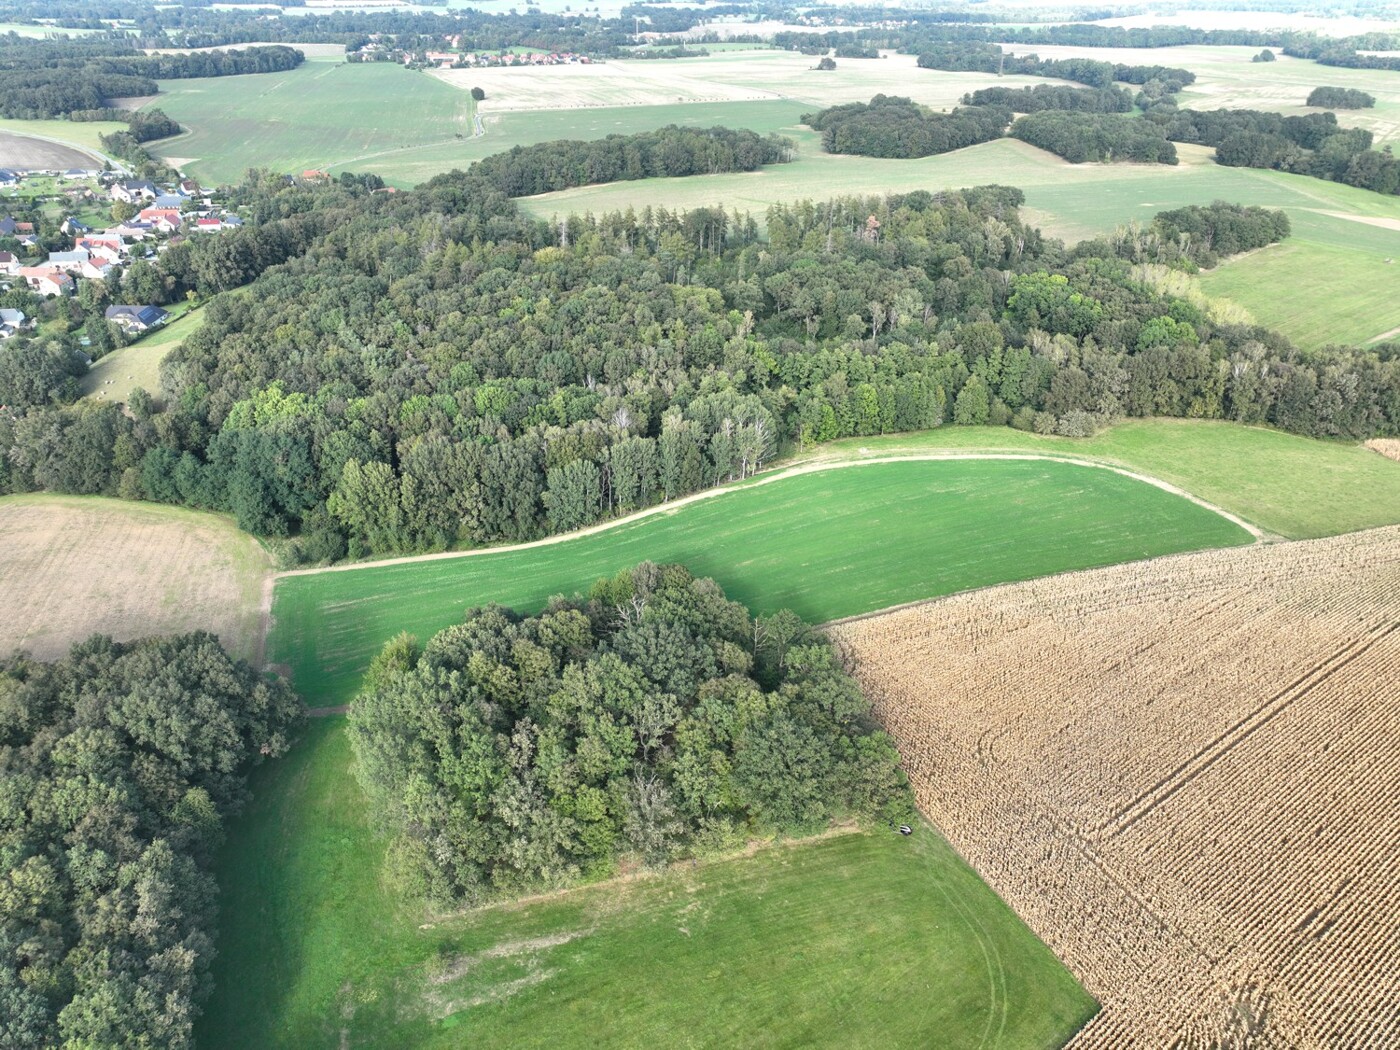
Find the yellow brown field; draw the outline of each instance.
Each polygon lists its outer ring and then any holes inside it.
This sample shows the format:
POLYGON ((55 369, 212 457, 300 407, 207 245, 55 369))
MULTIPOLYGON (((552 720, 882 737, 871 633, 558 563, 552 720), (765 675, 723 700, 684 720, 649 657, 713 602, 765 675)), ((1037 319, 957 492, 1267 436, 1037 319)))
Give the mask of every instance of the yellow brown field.
POLYGON ((1390 459, 1400 461, 1400 439, 1385 439, 1379 438, 1370 440, 1365 443, 1366 447, 1390 459))
POLYGON ((1192 1047, 1394 1047, 1400 1044, 1400 527, 1325 539, 1188 555, 988 589, 831 627, 895 738, 926 813, 1102 1003, 1102 1012, 1069 1044, 1075 1048, 1192 1047))
POLYGON ((98 498, 34 495, 0 499, 0 594, 4 594, 4 615, 0 617, 0 657, 20 648, 41 659, 54 659, 93 633, 108 634, 119 640, 200 629, 213 631, 235 655, 260 662, 270 590, 270 558, 257 542, 220 517, 174 508, 98 498))

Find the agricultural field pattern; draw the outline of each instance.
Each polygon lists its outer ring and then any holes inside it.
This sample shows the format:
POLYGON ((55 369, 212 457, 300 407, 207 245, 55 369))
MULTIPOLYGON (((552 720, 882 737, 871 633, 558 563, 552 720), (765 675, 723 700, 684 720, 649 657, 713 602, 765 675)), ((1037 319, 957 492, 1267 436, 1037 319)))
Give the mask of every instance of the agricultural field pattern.
POLYGON ((899 745, 924 811, 1100 1001, 1103 1009, 1069 1045, 1077 1050, 1159 1046, 1392 1047, 1400 1040, 1397 863, 1400 835, 1391 804, 1400 788, 1396 682, 1400 674, 1400 529, 1386 528, 1329 539, 1179 556, 986 590, 842 624, 831 629, 899 745))

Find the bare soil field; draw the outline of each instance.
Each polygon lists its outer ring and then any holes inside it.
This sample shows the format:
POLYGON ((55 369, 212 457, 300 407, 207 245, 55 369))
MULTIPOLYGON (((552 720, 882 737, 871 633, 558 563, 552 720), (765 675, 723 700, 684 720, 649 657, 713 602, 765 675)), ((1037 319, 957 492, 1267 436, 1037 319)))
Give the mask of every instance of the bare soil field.
POLYGON ((257 542, 217 516, 161 506, 98 498, 37 495, 0 498, 0 591, 6 602, 0 621, 0 655, 22 648, 38 658, 54 658, 93 633, 107 633, 120 640, 199 629, 214 631, 234 654, 260 663, 270 589, 271 560, 257 542))
POLYGON ((0 131, 0 167, 16 171, 45 170, 61 170, 71 168, 93 168, 95 161, 94 157, 78 149, 61 143, 8 132, 0 131))
POLYGON ((1400 527, 1325 539, 1178 556, 975 592, 831 627, 900 747, 923 810, 1101 1002, 1103 1009, 1069 1045, 1074 1048, 1379 1048, 1400 1046, 1400 527))

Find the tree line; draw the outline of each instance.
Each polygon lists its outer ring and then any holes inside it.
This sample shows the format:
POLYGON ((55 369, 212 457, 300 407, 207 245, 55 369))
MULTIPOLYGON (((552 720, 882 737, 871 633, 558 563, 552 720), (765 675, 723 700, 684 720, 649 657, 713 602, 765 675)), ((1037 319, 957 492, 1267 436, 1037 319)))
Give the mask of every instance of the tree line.
POLYGON ((227 818, 245 801, 247 769, 286 752, 302 706, 283 682, 266 679, 244 663, 230 658, 211 634, 199 633, 126 643, 95 636, 52 664, 16 656, 0 662, 0 1041, 7 1048, 155 1046, 177 1050, 193 1047, 192 1028, 210 991, 218 906, 212 863, 227 818))
POLYGON ((540 615, 526 618, 498 605, 475 609, 421 646, 401 635, 375 658, 348 718, 357 771, 377 823, 391 835, 387 875, 401 890, 439 902, 468 904, 615 875, 623 858, 656 867, 678 858, 735 850, 752 836, 813 834, 841 817, 888 823, 913 819, 912 795, 893 744, 875 725, 868 702, 827 641, 790 612, 755 618, 708 579, 696 579, 681 566, 645 563, 595 584, 587 600, 554 598, 540 615))
POLYGON ((1154 81, 1175 83, 1177 91, 1195 81, 1195 74, 1185 69, 1155 65, 1134 65, 1079 58, 1044 60, 1033 54, 1019 56, 1005 52, 996 44, 945 43, 919 52, 917 63, 921 68, 941 70, 1041 76, 1072 81, 1096 88, 1108 88, 1119 82, 1141 85, 1154 81))
POLYGON ((509 197, 527 196, 584 185, 649 178, 757 170, 761 166, 789 161, 793 152, 793 142, 777 135, 761 136, 752 131, 718 127, 702 129, 669 125, 658 130, 587 141, 563 140, 516 147, 477 162, 472 171, 509 197))
POLYGON ((1113 86, 1101 88, 1076 88, 1067 86, 1047 84, 1021 88, 997 87, 983 88, 964 95, 962 101, 965 106, 1003 106, 1019 114, 1027 114, 1050 110, 1097 113, 1128 113, 1134 109, 1133 94, 1127 90, 1113 86))
POLYGON ((108 109, 110 99, 154 95, 160 90, 155 80, 279 71, 293 68, 303 60, 303 53, 284 46, 254 47, 235 52, 201 52, 186 54, 146 55, 135 49, 125 35, 33 40, 10 33, 0 39, 0 117, 24 119, 50 119, 108 109))
POLYGON ((1058 155, 1072 163, 1127 161, 1175 165, 1178 159, 1175 147, 1162 128, 1145 120, 1131 120, 1115 113, 1085 112, 1045 109, 1019 117, 1008 132, 1013 137, 1058 155))
POLYGON ((948 152, 1001 137, 1012 116, 1010 109, 999 106, 964 106, 943 114, 913 103, 909 98, 880 94, 867 103, 850 103, 803 115, 802 122, 821 132, 823 149, 831 153, 845 153, 887 158, 915 158, 948 152))

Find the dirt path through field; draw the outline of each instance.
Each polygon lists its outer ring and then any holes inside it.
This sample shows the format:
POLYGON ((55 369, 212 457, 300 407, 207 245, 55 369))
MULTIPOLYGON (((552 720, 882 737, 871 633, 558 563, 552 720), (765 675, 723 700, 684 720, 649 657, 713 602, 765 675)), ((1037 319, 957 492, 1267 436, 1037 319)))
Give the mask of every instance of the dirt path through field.
POLYGON ((525 543, 489 547, 463 551, 453 551, 307 569, 290 570, 277 574, 277 578, 359 570, 372 568, 513 552, 549 546, 600 533, 658 515, 671 513, 687 505, 750 488, 758 487, 817 472, 893 463, 916 461, 1008 460, 1052 462, 1110 471, 1153 486, 1186 499, 1222 517, 1250 533, 1258 543, 1274 537, 1241 518, 1164 480, 1110 464, 1086 459, 1031 453, 996 453, 932 452, 881 456, 855 460, 815 461, 767 473, 747 482, 702 491, 622 517, 571 532, 525 543))

